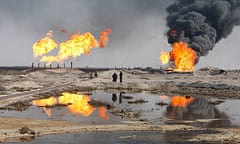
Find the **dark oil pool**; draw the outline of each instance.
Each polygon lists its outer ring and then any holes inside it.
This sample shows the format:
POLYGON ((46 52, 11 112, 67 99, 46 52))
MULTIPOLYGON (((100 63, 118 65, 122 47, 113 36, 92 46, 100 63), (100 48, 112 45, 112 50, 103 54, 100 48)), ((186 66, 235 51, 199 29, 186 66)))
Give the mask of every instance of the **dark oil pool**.
MULTIPOLYGON (((183 124, 209 128, 232 127, 240 127, 240 115, 239 110, 240 100, 234 99, 219 99, 210 97, 195 95, 179 95, 175 94, 169 95, 162 95, 146 93, 132 93, 116 92, 112 93, 99 91, 94 91, 90 93, 74 93, 66 92, 56 96, 51 96, 46 98, 38 99, 29 102, 12 105, 5 109, 0 110, 0 116, 5 117, 27 118, 32 119, 55 120, 75 122, 81 124, 115 124, 138 120, 153 124, 183 124)), ((49 143, 68 144, 90 144, 94 143, 117 144, 153 144, 157 143, 166 144, 175 144, 190 143, 186 140, 191 137, 188 134, 184 136, 171 133, 147 132, 120 132, 108 132, 86 133, 74 133, 55 135, 50 135, 34 138, 28 141, 24 141, 21 143, 40 143, 45 144, 49 143)))
MULTIPOLYGON (((75 133, 69 134, 53 135, 49 135, 35 138, 34 140, 21 142, 18 144, 72 144, 194 144, 197 142, 190 142, 186 140, 192 136, 191 134, 191 136, 180 134, 167 133, 147 132, 101 132, 99 133, 75 133)), ((209 144, 206 142, 201 142, 201 144, 209 144)), ((13 143, 5 143, 8 144, 15 144, 13 143)), ((215 143, 210 143, 213 144, 215 143)))
POLYGON ((80 123, 89 124, 93 123, 96 124, 114 124, 132 120, 140 120, 155 124, 164 124, 162 123, 173 124, 178 123, 204 127, 236 127, 240 126, 240 114, 239 110, 240 100, 232 99, 219 99, 205 96, 183 95, 161 95, 146 93, 122 93, 124 92, 113 93, 98 91, 94 91, 90 93, 73 93, 67 92, 63 93, 59 96, 53 96, 41 99, 37 99, 30 102, 30 105, 18 108, 17 110, 11 107, 0 111, 0 116, 5 117, 30 118, 31 119, 43 119, 60 120, 80 123))

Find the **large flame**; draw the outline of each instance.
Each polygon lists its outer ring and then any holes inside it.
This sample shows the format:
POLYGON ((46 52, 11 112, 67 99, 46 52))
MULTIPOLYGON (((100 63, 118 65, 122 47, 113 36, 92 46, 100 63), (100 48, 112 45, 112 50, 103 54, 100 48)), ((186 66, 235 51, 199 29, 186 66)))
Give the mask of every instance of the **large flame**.
POLYGON ((194 66, 197 58, 197 54, 196 53, 193 49, 189 48, 187 43, 183 42, 177 42, 173 44, 173 48, 171 52, 167 54, 168 53, 163 52, 160 58, 163 64, 167 63, 170 61, 168 60, 173 61, 176 67, 175 71, 179 71, 184 72, 194 71, 194 66))
POLYGON ((71 103, 72 104, 68 106, 68 108, 72 113, 76 114, 80 114, 84 116, 89 116, 93 112, 95 108, 88 104, 88 100, 89 102, 90 100, 89 96, 85 95, 74 94, 70 93, 63 93, 62 96, 59 97, 59 103, 62 104, 67 104, 71 103))
MULTIPOLYGON (((39 40, 33 45, 34 57, 40 56, 44 56, 41 59, 42 62, 46 62, 49 64, 53 62, 61 62, 71 57, 75 58, 85 53, 86 54, 90 54, 90 49, 98 47, 100 45, 101 48, 104 48, 108 42, 108 37, 111 33, 111 29, 106 28, 102 33, 101 33, 99 42, 97 41, 93 35, 89 32, 82 34, 78 32, 70 36, 68 40, 64 42, 60 43, 58 54, 54 56, 46 56, 45 54, 49 53, 50 51, 54 49, 58 46, 56 42, 52 39, 52 31, 50 30, 45 38, 39 40)), ((62 32, 67 33, 67 31, 63 29, 62 32)))
POLYGON ((56 48, 57 48, 58 45, 57 44, 52 38, 52 30, 51 30, 47 33, 46 37, 43 38, 39 40, 33 44, 33 49, 34 57, 41 56, 51 51, 56 48))
POLYGON ((105 48, 106 44, 107 45, 109 38, 108 36, 111 34, 111 29, 107 28, 102 32, 101 31, 100 40, 99 38, 100 46, 101 48, 105 48))
POLYGON ((89 54, 90 54, 90 49, 93 48, 98 47, 99 45, 98 41, 95 38, 91 33, 87 32, 83 34, 75 34, 71 36, 69 40, 66 41, 61 43, 60 46, 59 57, 64 60, 65 59, 67 59, 69 57, 75 57, 79 56, 84 53, 89 54))
POLYGON ((85 54, 90 54, 90 50, 91 48, 95 48, 99 46, 99 44, 98 42, 92 34, 88 32, 84 33, 85 34, 76 33, 71 36, 70 36, 69 40, 66 41, 61 43, 60 45, 60 49, 57 56, 46 56, 42 57, 41 61, 44 62, 52 63, 53 62, 60 62, 69 58, 70 57, 74 57, 74 58, 81 55, 82 54, 87 53, 85 54))
POLYGON ((185 97, 187 96, 175 96, 171 97, 171 103, 172 107, 179 107, 184 108, 188 105, 195 101, 195 98, 191 96, 185 97))

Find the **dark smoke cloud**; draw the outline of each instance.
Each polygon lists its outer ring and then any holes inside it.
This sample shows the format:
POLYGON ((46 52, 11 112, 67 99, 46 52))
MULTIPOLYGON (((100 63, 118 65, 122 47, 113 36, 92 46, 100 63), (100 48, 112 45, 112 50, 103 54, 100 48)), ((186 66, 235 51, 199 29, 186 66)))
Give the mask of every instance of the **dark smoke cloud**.
POLYGON ((179 40, 185 41, 189 44, 191 48, 197 51, 198 55, 201 56, 207 55, 210 50, 212 50, 215 44, 222 39, 227 37, 232 31, 234 26, 240 24, 240 0, 177 0, 177 2, 167 8, 169 15, 167 18, 167 24, 170 29, 180 29, 184 32, 182 36, 179 40))

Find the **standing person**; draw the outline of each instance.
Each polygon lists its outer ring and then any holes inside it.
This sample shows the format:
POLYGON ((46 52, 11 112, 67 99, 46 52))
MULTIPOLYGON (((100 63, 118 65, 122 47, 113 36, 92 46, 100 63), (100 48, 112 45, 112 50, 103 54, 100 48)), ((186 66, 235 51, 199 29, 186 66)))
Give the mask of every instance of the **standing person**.
POLYGON ((122 80, 123 74, 121 70, 119 74, 120 79, 120 83, 122 83, 122 80))
POLYGON ((117 77, 118 77, 116 73, 114 72, 112 76, 112 80, 113 82, 117 82, 117 77))
POLYGON ((94 76, 97 77, 98 77, 98 75, 97 71, 95 71, 94 76))

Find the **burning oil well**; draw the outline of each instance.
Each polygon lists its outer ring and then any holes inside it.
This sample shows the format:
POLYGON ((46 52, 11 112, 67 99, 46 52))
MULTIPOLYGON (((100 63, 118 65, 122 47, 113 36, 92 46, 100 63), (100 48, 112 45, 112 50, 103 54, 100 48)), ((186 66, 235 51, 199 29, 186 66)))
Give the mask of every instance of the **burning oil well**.
POLYGON ((198 61, 201 56, 206 56, 210 50, 212 50, 215 44, 222 39, 227 37, 232 31, 235 25, 240 25, 240 0, 177 0, 177 2, 171 5, 166 9, 169 14, 167 17, 167 26, 170 28, 167 34, 168 38, 168 43, 172 45, 173 49, 170 53, 164 52, 162 53, 160 58, 163 64, 167 63, 171 60, 175 66, 177 71, 194 71, 194 66, 198 61))
MULTIPOLYGON (((51 30, 47 33, 45 37, 37 41, 33 44, 33 53, 35 58, 39 56, 41 57, 41 62, 45 62, 49 65, 50 65, 54 62, 61 63, 71 57, 75 58, 81 55, 82 54, 90 54, 90 49, 99 47, 103 48, 107 45, 109 37, 108 37, 111 33, 111 29, 107 28, 105 30, 101 32, 99 39, 99 42, 94 36, 94 35, 89 32, 82 33, 78 32, 75 33, 69 36, 69 39, 65 41, 60 43, 59 48, 58 54, 54 56, 52 56, 46 55, 50 52, 58 47, 58 45, 53 39, 53 31, 51 30)), ((60 30, 65 33, 66 33, 66 30, 60 30)), ((71 63, 71 69, 72 67, 72 61, 71 63)))

